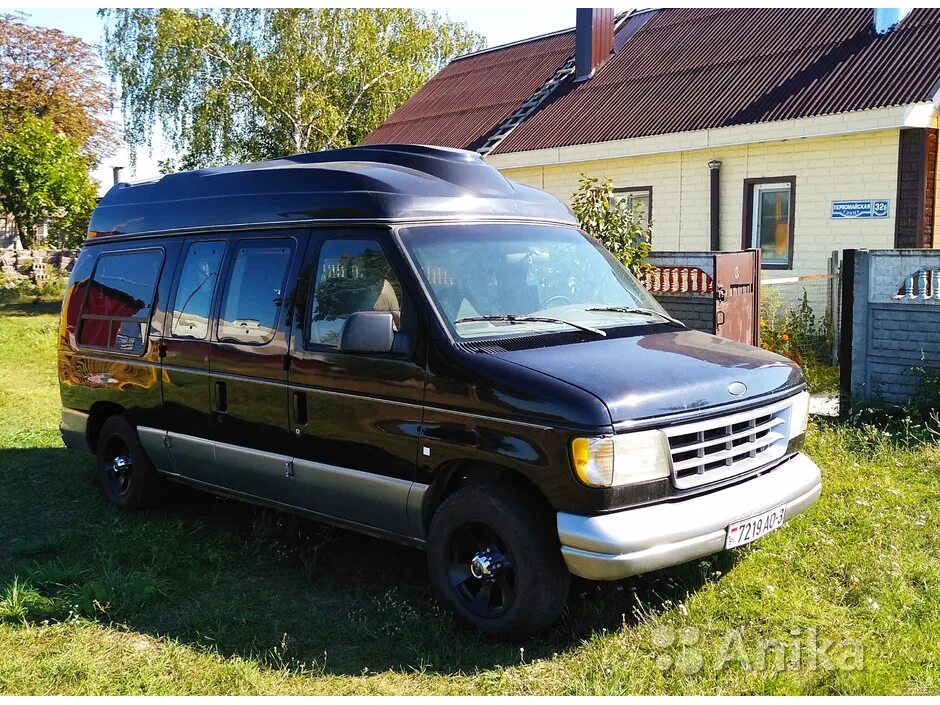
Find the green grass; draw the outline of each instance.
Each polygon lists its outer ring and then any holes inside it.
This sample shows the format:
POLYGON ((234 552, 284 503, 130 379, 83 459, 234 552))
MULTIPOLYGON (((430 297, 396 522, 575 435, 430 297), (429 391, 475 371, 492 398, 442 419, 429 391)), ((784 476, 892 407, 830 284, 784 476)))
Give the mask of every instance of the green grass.
POLYGON ((165 510, 121 516, 98 494, 91 458, 63 448, 57 432, 58 396, 55 375, 55 305, 30 303, 0 307, 0 689, 0 694, 210 694, 214 693, 529 694, 937 693, 940 687, 940 453, 936 444, 917 441, 912 430, 892 434, 869 427, 813 425, 807 449, 824 470, 824 497, 811 510, 752 547, 668 571, 611 584, 576 583, 563 621, 549 633, 520 647, 489 642, 458 628, 430 596, 421 552, 188 491, 175 492, 165 510), (851 639, 861 650, 861 664, 845 658, 847 646, 830 649, 852 669, 811 667, 806 644, 813 633, 820 649, 827 640, 851 639), (761 642, 801 643, 799 659, 758 661, 761 642), (721 654, 747 657, 723 666, 718 663, 721 654))

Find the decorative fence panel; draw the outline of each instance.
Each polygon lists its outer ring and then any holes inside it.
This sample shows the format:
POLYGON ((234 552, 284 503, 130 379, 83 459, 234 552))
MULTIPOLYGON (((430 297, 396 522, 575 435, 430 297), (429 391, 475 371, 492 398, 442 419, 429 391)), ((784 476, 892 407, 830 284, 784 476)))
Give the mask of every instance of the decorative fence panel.
POLYGON ((870 402, 904 405, 915 399, 919 402, 931 402, 922 395, 938 393, 924 381, 940 372, 940 250, 846 250, 844 254, 843 281, 841 377, 842 407, 844 414, 849 411, 853 403, 870 402))
POLYGON ((713 252, 653 252, 647 260, 655 267, 644 277, 644 285, 668 313, 694 329, 710 333, 715 333, 714 288, 715 265, 713 252))

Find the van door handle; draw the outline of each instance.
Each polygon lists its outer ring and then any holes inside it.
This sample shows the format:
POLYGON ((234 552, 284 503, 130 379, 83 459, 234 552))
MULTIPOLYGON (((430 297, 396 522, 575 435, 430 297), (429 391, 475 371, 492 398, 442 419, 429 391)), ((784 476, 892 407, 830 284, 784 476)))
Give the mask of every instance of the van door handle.
POLYGON ((294 422, 297 426, 303 426, 307 424, 308 418, 306 398, 306 394, 303 392, 294 391, 292 394, 292 407, 294 422))
POLYGON ((225 382, 221 381, 215 381, 215 399, 216 411, 219 413, 227 413, 227 392, 225 382))

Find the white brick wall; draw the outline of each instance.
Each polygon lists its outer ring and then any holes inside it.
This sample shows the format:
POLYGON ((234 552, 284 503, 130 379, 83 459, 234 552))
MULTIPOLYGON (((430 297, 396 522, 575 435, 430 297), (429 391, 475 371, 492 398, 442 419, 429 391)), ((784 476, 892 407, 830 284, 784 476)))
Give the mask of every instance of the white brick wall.
MULTIPOLYGON (((567 202, 576 190, 579 174, 611 177, 617 187, 653 186, 654 250, 703 250, 709 247, 709 160, 721 159, 721 249, 733 250, 741 248, 744 189, 745 178, 796 176, 794 274, 824 273, 831 250, 849 248, 887 248, 893 246, 897 183, 898 129, 890 129, 829 137, 801 138, 741 145, 719 146, 658 154, 602 159, 588 159, 603 154, 604 145, 588 145, 583 148, 584 161, 522 168, 503 168, 506 176, 546 190, 567 202), (830 220, 830 205, 832 200, 888 198, 892 207, 888 218, 864 220, 830 220)), ((661 136, 657 140, 684 140, 683 135, 661 136)), ((851 123, 853 115, 845 115, 845 122, 851 123)), ((792 126, 784 126, 788 134, 793 132, 792 126)), ((768 135, 766 124, 760 134, 768 135)))

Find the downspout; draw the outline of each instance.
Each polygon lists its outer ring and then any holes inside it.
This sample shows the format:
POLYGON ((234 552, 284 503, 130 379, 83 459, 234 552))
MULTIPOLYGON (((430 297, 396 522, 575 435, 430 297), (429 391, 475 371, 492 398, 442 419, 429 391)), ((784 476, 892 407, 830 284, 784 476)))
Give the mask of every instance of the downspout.
POLYGON ((721 161, 717 160, 713 160, 708 163, 710 174, 710 250, 715 251, 720 251, 720 193, 719 189, 721 161))

